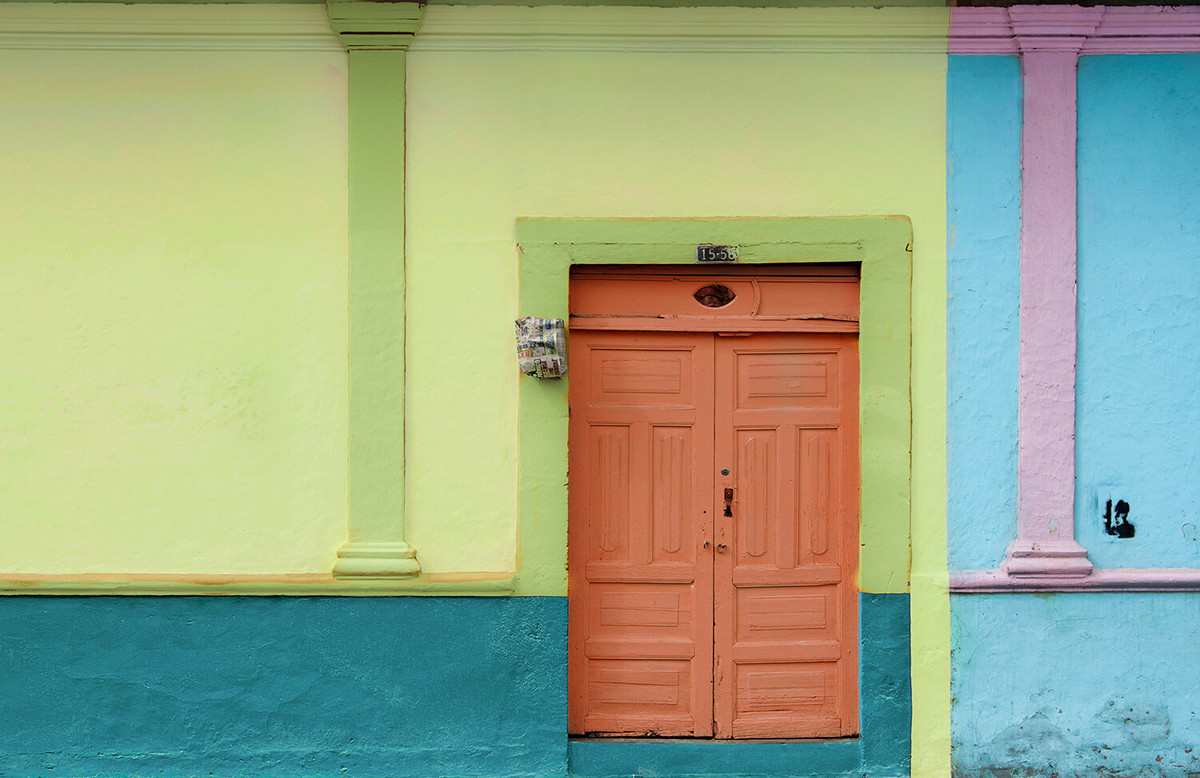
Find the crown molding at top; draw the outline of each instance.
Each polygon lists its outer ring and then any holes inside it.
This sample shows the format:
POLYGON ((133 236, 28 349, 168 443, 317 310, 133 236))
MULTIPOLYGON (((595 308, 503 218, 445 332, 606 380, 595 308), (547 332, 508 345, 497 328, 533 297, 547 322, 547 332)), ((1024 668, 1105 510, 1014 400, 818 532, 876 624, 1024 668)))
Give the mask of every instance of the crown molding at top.
POLYGON ((412 41, 410 51, 598 51, 668 53, 848 53, 881 52, 945 54, 948 13, 942 8, 740 8, 568 7, 429 6, 420 34, 412 41))
POLYGON ((281 51, 343 51, 337 36, 332 32, 323 7, 318 5, 210 5, 158 4, 130 5, 103 3, 0 3, 0 49, 137 50, 199 51, 206 50, 281 51))
POLYGON ((407 49, 421 26, 424 15, 424 5, 417 2, 372 2, 368 0, 329 0, 327 7, 330 24, 347 50, 388 50, 407 49))
POLYGON ((1177 7, 1146 6, 1142 7, 1016 6, 1009 8, 952 8, 951 14, 949 49, 950 54, 1012 54, 1033 50, 1073 50, 1085 54, 1191 53, 1200 52, 1200 7, 1189 6, 1177 7))

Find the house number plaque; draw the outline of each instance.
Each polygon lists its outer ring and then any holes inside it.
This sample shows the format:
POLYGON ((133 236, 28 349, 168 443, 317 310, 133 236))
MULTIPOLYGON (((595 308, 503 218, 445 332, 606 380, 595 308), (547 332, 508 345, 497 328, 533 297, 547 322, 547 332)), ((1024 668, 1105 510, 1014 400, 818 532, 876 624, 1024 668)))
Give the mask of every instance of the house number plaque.
POLYGON ((696 246, 696 257, 695 262, 699 264, 722 263, 734 263, 738 262, 737 246, 726 245, 702 244, 696 246))

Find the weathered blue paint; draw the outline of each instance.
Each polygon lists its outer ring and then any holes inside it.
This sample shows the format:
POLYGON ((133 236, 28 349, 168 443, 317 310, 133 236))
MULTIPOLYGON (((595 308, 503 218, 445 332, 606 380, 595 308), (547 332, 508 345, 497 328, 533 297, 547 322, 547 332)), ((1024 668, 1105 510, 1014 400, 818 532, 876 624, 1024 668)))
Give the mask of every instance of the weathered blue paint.
POLYGON ((1200 272, 1200 54, 1144 56, 1089 56, 1081 58, 1078 73, 1078 187, 1079 205, 1076 535, 1097 567, 1200 567, 1200 358, 1200 272), (1102 515, 1108 499, 1128 501, 1135 537, 1120 540, 1103 532, 1102 515))
POLYGON ((570 773, 581 778, 673 778, 685 776, 721 776, 730 778, 855 777, 886 778, 909 775, 911 707, 908 594, 860 594, 860 738, 829 742, 739 742, 723 741, 573 740, 570 745, 570 773))
POLYGON ((952 595, 952 730, 954 775, 972 778, 1084 777, 1111 776, 1182 778, 1200 769, 1200 648, 1195 627, 1200 621, 1200 594, 1109 593, 1111 594, 952 595))
POLYGON ((106 597, 84 598, 0 598, 0 776, 132 776, 136 775, 297 776, 563 776, 566 763, 566 598, 174 598, 106 597))
POLYGON ((1003 56, 950 56, 947 75, 948 211, 948 365, 947 369, 948 505, 948 555, 952 569, 988 569, 998 567, 1016 533, 1017 420, 1020 198, 1021 74, 1019 58, 1003 56))

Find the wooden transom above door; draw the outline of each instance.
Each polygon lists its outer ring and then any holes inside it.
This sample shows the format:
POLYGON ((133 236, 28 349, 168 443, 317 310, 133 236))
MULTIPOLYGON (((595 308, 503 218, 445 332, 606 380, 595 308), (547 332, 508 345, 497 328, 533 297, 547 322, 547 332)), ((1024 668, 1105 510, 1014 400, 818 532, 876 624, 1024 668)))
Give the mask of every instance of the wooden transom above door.
MULTIPOLYGON (((739 738, 843 737, 857 733, 857 696, 858 364, 855 332, 655 331, 589 329, 590 320, 573 318, 570 335, 569 727, 572 734, 739 738)), ((692 294, 688 280, 657 286, 664 295, 692 294)), ((721 277, 704 275, 705 283, 722 283, 721 277)), ((745 276, 728 277, 750 289, 745 276)))
POLYGON ((572 327, 594 329, 639 329, 645 331, 760 331, 857 332, 859 316, 859 279, 856 265, 765 266, 760 265, 737 268, 670 267, 580 266, 572 268, 569 303, 572 327), (728 300, 703 293, 715 287, 724 287, 731 296, 728 300))

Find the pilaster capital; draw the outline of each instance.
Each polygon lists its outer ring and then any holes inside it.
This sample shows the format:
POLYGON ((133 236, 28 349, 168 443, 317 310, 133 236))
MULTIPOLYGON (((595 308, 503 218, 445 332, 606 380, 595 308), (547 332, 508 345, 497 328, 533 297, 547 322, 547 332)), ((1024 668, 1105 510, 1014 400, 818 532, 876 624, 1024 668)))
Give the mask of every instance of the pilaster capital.
POLYGON ((1009 15, 1020 52, 1039 51, 1058 51, 1079 53, 1091 35, 1096 34, 1104 15, 1104 8, 1086 8, 1072 5, 1062 6, 1015 6, 1009 9, 1009 15))
POLYGON ((422 2, 377 2, 370 0, 327 0, 326 5, 331 27, 338 36, 343 46, 349 51, 366 50, 406 50, 422 24, 425 8, 422 2))

